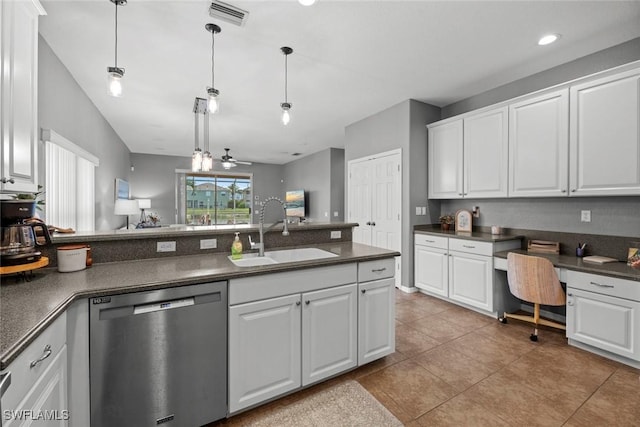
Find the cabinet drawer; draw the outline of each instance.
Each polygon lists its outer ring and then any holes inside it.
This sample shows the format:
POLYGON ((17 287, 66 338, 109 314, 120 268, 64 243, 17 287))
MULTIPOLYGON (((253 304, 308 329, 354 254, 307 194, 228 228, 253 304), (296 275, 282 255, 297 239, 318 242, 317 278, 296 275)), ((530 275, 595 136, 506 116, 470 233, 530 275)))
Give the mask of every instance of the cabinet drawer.
POLYGON ((11 385, 2 399, 2 409, 17 409, 20 402, 36 382, 44 373, 56 357, 65 344, 66 340, 66 313, 63 313, 44 331, 14 360, 10 364, 6 371, 11 371, 11 385), (49 355, 33 367, 30 364, 47 355, 49 355), (45 352, 45 347, 50 345, 50 351, 45 352))
POLYGON ((472 240, 449 238, 449 250, 452 251, 471 253, 480 255, 491 256, 493 255, 493 244, 491 243, 472 240))
POLYGON ((448 237, 435 236, 431 235, 419 234, 414 234, 414 242, 416 245, 420 245, 438 248, 444 249, 448 249, 448 237))
POLYGON ((395 258, 388 258, 380 260, 361 262, 358 265, 358 281, 359 283, 376 280, 393 277, 395 272, 395 258))
POLYGON ((635 301, 640 301, 640 282, 621 279, 612 277, 593 274, 568 270, 566 275, 568 286, 575 288, 598 293, 627 299, 635 301))

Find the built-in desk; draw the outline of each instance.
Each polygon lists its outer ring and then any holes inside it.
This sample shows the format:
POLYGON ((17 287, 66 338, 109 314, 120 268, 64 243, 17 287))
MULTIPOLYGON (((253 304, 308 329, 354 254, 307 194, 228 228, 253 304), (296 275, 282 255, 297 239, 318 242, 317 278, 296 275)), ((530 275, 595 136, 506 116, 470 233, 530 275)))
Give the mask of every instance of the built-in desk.
POLYGON ((550 260, 556 268, 560 281, 566 283, 567 300, 566 309, 566 332, 569 344, 640 369, 640 270, 633 269, 624 262, 617 262, 602 264, 589 263, 576 256, 529 253, 525 250, 510 250, 494 254, 494 269, 507 271, 507 254, 513 252, 543 257, 550 260))

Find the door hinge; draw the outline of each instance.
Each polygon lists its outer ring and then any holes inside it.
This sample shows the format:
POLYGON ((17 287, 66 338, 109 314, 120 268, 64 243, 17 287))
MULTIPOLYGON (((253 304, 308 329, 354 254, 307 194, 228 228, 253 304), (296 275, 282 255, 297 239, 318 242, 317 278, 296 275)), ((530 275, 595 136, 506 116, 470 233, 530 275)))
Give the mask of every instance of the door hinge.
POLYGON ((400 165, 398 163, 397 167, 399 173, 400 171, 400 165))

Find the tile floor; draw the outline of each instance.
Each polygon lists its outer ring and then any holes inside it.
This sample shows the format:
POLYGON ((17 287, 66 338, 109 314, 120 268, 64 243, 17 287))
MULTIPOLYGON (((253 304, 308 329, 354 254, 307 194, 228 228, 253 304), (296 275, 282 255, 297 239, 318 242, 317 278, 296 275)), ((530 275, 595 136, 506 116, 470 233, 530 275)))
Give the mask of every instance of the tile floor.
POLYGON ((528 339, 532 329, 529 325, 510 319, 506 326, 494 319, 420 293, 408 294, 396 291, 396 353, 333 379, 221 422, 216 425, 243 425, 278 407, 289 404, 347 379, 355 379, 402 422, 409 427, 431 426, 640 426, 640 371, 567 345, 564 332, 548 329, 539 331, 539 340, 536 344, 528 339))

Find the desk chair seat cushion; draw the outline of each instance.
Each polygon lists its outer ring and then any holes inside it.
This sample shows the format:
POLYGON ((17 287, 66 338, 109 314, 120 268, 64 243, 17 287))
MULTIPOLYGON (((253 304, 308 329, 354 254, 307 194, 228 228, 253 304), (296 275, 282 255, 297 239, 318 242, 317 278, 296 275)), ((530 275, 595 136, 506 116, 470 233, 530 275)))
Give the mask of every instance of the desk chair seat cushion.
POLYGON ((565 305, 566 298, 553 264, 547 259, 540 257, 533 256, 514 253, 509 253, 507 259, 507 274, 510 291, 513 295, 522 300, 536 304, 556 306, 565 305))

